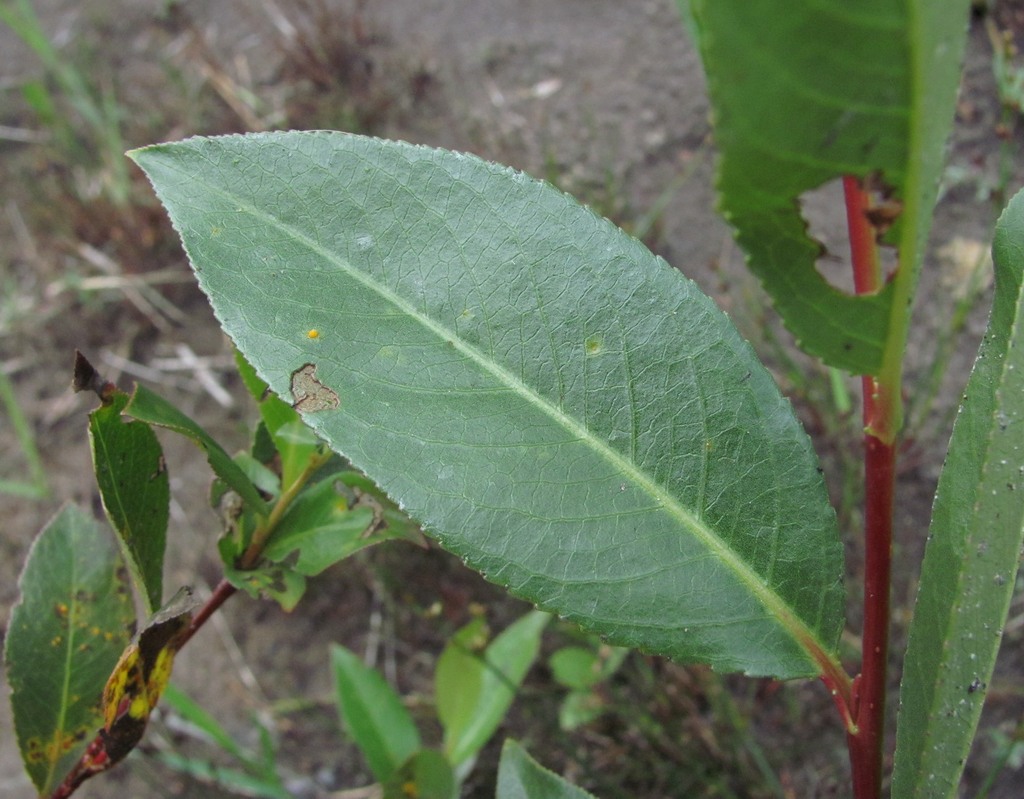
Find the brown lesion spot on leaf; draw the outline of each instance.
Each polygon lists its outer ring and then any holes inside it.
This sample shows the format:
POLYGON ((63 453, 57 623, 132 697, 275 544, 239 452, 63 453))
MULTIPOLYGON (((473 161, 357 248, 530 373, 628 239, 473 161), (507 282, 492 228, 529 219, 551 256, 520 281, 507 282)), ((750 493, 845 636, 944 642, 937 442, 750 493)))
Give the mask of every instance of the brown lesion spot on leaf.
POLYGON ((881 174, 874 171, 862 180, 863 189, 869 194, 869 207, 864 211, 868 221, 875 230, 876 239, 882 245, 884 236, 901 215, 903 211, 903 202, 897 198, 895 189, 884 181, 881 174))
POLYGON ((293 407, 300 412, 310 413, 337 409, 341 403, 337 393, 322 383, 316 376, 316 366, 311 363, 307 363, 292 372, 290 386, 294 400, 293 407))

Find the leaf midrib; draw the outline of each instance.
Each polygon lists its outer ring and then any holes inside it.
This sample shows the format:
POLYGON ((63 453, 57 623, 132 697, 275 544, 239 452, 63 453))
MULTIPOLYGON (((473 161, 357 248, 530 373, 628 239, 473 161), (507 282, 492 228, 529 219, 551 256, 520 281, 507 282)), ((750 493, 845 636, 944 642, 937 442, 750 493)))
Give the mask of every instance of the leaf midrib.
POLYGON ((270 225, 331 264, 394 307, 405 316, 414 320, 448 346, 453 347, 476 365, 587 445, 654 500, 659 509, 666 511, 687 529, 731 570, 820 670, 820 656, 829 652, 814 630, 810 629, 785 600, 773 590, 714 532, 693 515, 665 488, 574 419, 566 414, 506 369, 484 356, 482 352, 462 339, 457 332, 432 319, 381 282, 374 279, 300 230, 216 184, 203 179, 202 175, 188 174, 189 179, 211 193, 231 202, 236 213, 248 213, 257 221, 270 225), (817 652, 807 645, 813 640, 817 652))

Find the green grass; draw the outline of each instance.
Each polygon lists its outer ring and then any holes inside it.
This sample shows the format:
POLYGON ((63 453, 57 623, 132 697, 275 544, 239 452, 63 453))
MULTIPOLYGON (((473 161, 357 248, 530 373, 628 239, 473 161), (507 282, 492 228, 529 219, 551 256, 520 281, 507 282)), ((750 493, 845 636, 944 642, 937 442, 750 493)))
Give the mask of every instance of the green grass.
POLYGON ((0 368, 0 400, 17 441, 28 472, 29 480, 19 480, 7 478, 0 478, 0 493, 31 499, 43 500, 51 496, 45 469, 42 462, 31 425, 18 403, 10 380, 4 371, 0 368))

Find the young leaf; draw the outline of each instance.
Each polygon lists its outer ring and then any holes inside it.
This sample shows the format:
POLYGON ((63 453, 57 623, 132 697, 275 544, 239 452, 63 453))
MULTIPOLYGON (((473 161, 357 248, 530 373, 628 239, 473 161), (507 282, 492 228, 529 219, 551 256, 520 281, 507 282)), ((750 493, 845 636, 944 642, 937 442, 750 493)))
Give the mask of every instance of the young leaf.
POLYGON ((599 686, 616 672, 627 655, 628 650, 601 645, 598 649, 575 646, 564 647, 553 654, 549 659, 552 675, 558 683, 570 689, 559 707, 559 724, 562 729, 569 731, 595 720, 607 710, 608 702, 599 686))
POLYGON ((597 719, 608 709, 606 699, 599 692, 583 689, 573 689, 565 696, 559 707, 559 726, 562 730, 570 732, 597 719))
POLYGON ((343 723, 366 757, 369 765, 378 781, 385 782, 422 746, 418 731, 400 698, 377 671, 365 665, 359 657, 340 645, 331 645, 331 666, 334 674, 340 715, 343 723))
POLYGON ((215 474, 229 486, 255 511, 265 516, 267 512, 264 501, 253 484, 242 470, 210 435, 192 420, 170 403, 138 384, 124 412, 139 420, 170 429, 193 440, 206 454, 209 463, 215 474))
POLYGON ((152 429, 144 422, 123 420, 122 413, 129 399, 126 393, 114 390, 106 402, 90 414, 89 434, 97 483, 108 519, 116 532, 126 560, 148 613, 153 613, 162 603, 162 576, 170 498, 168 477, 160 444, 152 429))
POLYGON ((515 740, 509 739, 504 742, 499 768, 496 795, 496 799, 595 799, 592 795, 539 765, 515 740))
POLYGON ((938 486, 904 670, 892 794, 901 797, 951 797, 957 795, 957 787, 975 731, 993 669, 1016 580, 1024 534, 1024 194, 1017 193, 998 222, 993 250, 996 282, 991 317, 957 419, 938 486))
POLYGON ((315 435, 302 421, 297 411, 271 392, 242 354, 235 350, 235 360, 244 384, 258 403, 260 414, 281 459, 281 478, 284 486, 290 486, 306 467, 320 445, 315 435))
POLYGON ((240 452, 232 459, 241 471, 257 490, 271 497, 277 497, 281 492, 282 487, 280 479, 277 474, 247 452, 240 452))
POLYGON ((539 650, 541 633, 551 618, 547 613, 532 611, 508 627, 481 654, 470 653, 460 641, 449 647, 438 662, 435 679, 439 716, 445 728, 444 749, 451 763, 457 767, 476 755, 497 729, 515 698, 516 693, 539 650), (475 667, 464 668, 466 659, 475 661, 475 667), (442 708, 450 708, 449 712, 442 714, 442 708), (467 679, 467 672, 473 676, 467 679))
POLYGON ((221 323, 278 396, 292 397, 318 435, 370 477, 446 547, 516 594, 607 636, 613 643, 752 674, 791 677, 818 674, 835 649, 843 622, 842 547, 810 443, 772 380, 725 316, 690 282, 635 241, 555 189, 511 170, 460 154, 344 134, 313 132, 196 139, 133 151, 167 207, 221 323))
POLYGON ((263 552, 263 556, 271 561, 287 562, 291 568, 303 575, 312 576, 367 546, 395 537, 385 528, 378 533, 367 534, 374 523, 373 509, 364 507, 348 509, 347 500, 336 491, 333 478, 328 478, 303 491, 290 506, 263 552))
POLYGON ((355 493, 358 503, 364 503, 373 507, 378 518, 376 523, 384 525, 390 537, 402 539, 421 546, 426 546, 420 526, 395 504, 375 483, 360 472, 346 470, 337 473, 336 478, 355 493))
POLYGON ((902 355, 905 334, 891 335, 892 316, 909 314, 908 291, 890 284, 876 295, 853 297, 832 288, 814 268, 823 246, 809 237, 799 204, 801 194, 842 176, 877 176, 893 195, 885 200, 901 213, 889 242, 898 243, 900 265, 916 274, 928 233, 953 112, 966 29, 968 0, 858 3, 854 10, 846 0, 795 0, 784 5, 736 0, 691 0, 715 116, 715 140, 720 152, 718 182, 721 210, 732 225, 754 271, 803 348, 832 365, 860 374, 878 374, 887 348, 902 355))
POLYGON ((570 689, 586 689, 598 683, 602 678, 600 660, 596 651, 592 649, 576 646, 561 648, 550 657, 551 674, 557 682, 570 689))
POLYGON ((91 516, 71 504, 64 507, 36 538, 19 581, 20 600, 11 613, 4 655, 17 740, 28 773, 40 794, 48 795, 80 757, 104 719, 99 702, 106 682, 127 641, 135 615, 127 573, 109 535, 91 516))
POLYGON ((254 599, 265 595, 279 603, 283 610, 287 612, 293 611, 306 590, 307 582, 305 577, 287 565, 269 562, 252 569, 240 569, 234 564, 238 553, 227 539, 220 539, 219 548, 224 568, 224 576, 235 587, 245 591, 254 599))

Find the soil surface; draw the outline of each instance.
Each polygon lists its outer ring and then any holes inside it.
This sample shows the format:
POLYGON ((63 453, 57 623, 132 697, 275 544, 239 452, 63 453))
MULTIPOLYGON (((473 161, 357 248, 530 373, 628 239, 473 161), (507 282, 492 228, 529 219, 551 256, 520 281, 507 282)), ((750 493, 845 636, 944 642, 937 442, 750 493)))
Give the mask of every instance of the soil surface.
MULTIPOLYGON (((88 78, 115 91, 124 113, 125 147, 194 134, 277 127, 340 127, 477 153, 552 180, 628 228, 713 296, 751 340, 793 400, 822 458, 846 532, 851 608, 859 596, 858 510, 846 487, 857 478, 857 421, 833 409, 826 374, 794 353, 714 209, 714 155, 701 65, 672 0, 379 0, 374 3, 292 0, 170 4, 162 16, 131 2, 40 0, 35 4, 47 33, 88 78), (788 359, 809 370, 801 378, 788 359)), ((123 388, 143 379, 215 433, 230 450, 243 448, 254 411, 231 368, 230 347, 198 292, 159 208, 148 198, 126 213, 103 198, 87 178, 53 156, 53 142, 0 138, 4 209, 0 213, 0 356, 41 450, 53 498, 33 501, 2 496, 5 522, 0 538, 0 633, 18 596, 15 582, 33 536, 67 499, 98 508, 84 425, 91 400, 68 392, 73 350, 78 347, 123 388), (122 288, 95 288, 89 278, 162 275, 141 299, 122 288)), ((298 797, 360 796, 373 777, 339 728, 332 702, 327 647, 335 641, 367 654, 405 694, 430 737, 431 674, 446 639, 482 605, 495 631, 526 610, 443 552, 398 545, 378 548, 328 570, 291 615, 269 602, 236 597, 179 657, 174 680, 253 751, 261 723, 275 740, 287 789, 298 797)), ((602 796, 845 796, 848 770, 842 733, 820 684, 741 680, 634 655, 606 690, 612 712, 573 733, 560 732, 551 671, 540 665, 463 791, 468 796, 491 796, 500 738, 519 737, 542 762, 602 796)), ((934 489, 954 409, 984 326, 991 291, 983 285, 950 352, 936 350, 976 261, 987 248, 999 202, 1022 183, 1021 135, 999 105, 986 18, 973 20, 956 128, 908 359, 908 397, 919 400, 937 358, 947 367, 932 403, 912 420, 900 475, 896 551, 894 688, 934 489)), ((174 499, 165 585, 190 584, 201 594, 217 582, 216 518, 205 502, 210 477, 194 447, 165 435, 174 499)), ((177 717, 164 712, 128 764, 84 786, 79 796, 234 796, 161 766, 159 753, 180 752, 202 761, 227 762, 214 747, 191 744, 177 717)), ((1024 710, 1024 608, 1018 596, 965 784, 980 787, 1024 710)), ((17 86, 41 74, 37 59, 5 28, 0 28, 0 124, 43 138, 37 119, 18 98, 17 86)), ((34 795, 22 773, 6 701, 0 703, 0 794, 16 799, 34 795)), ((832 252, 842 252, 846 225, 832 186, 804 203, 812 228, 832 252)), ((1 477, 23 475, 25 463, 6 415, 0 417, 1 477)), ((1019 756, 999 772, 988 796, 1020 796, 1019 756)), ((988 17, 1013 35, 1022 29, 1015 3, 1003 3, 988 17)), ((569 628, 557 628, 545 650, 574 639, 569 628)), ((132 196, 150 196, 136 173, 132 196)))

